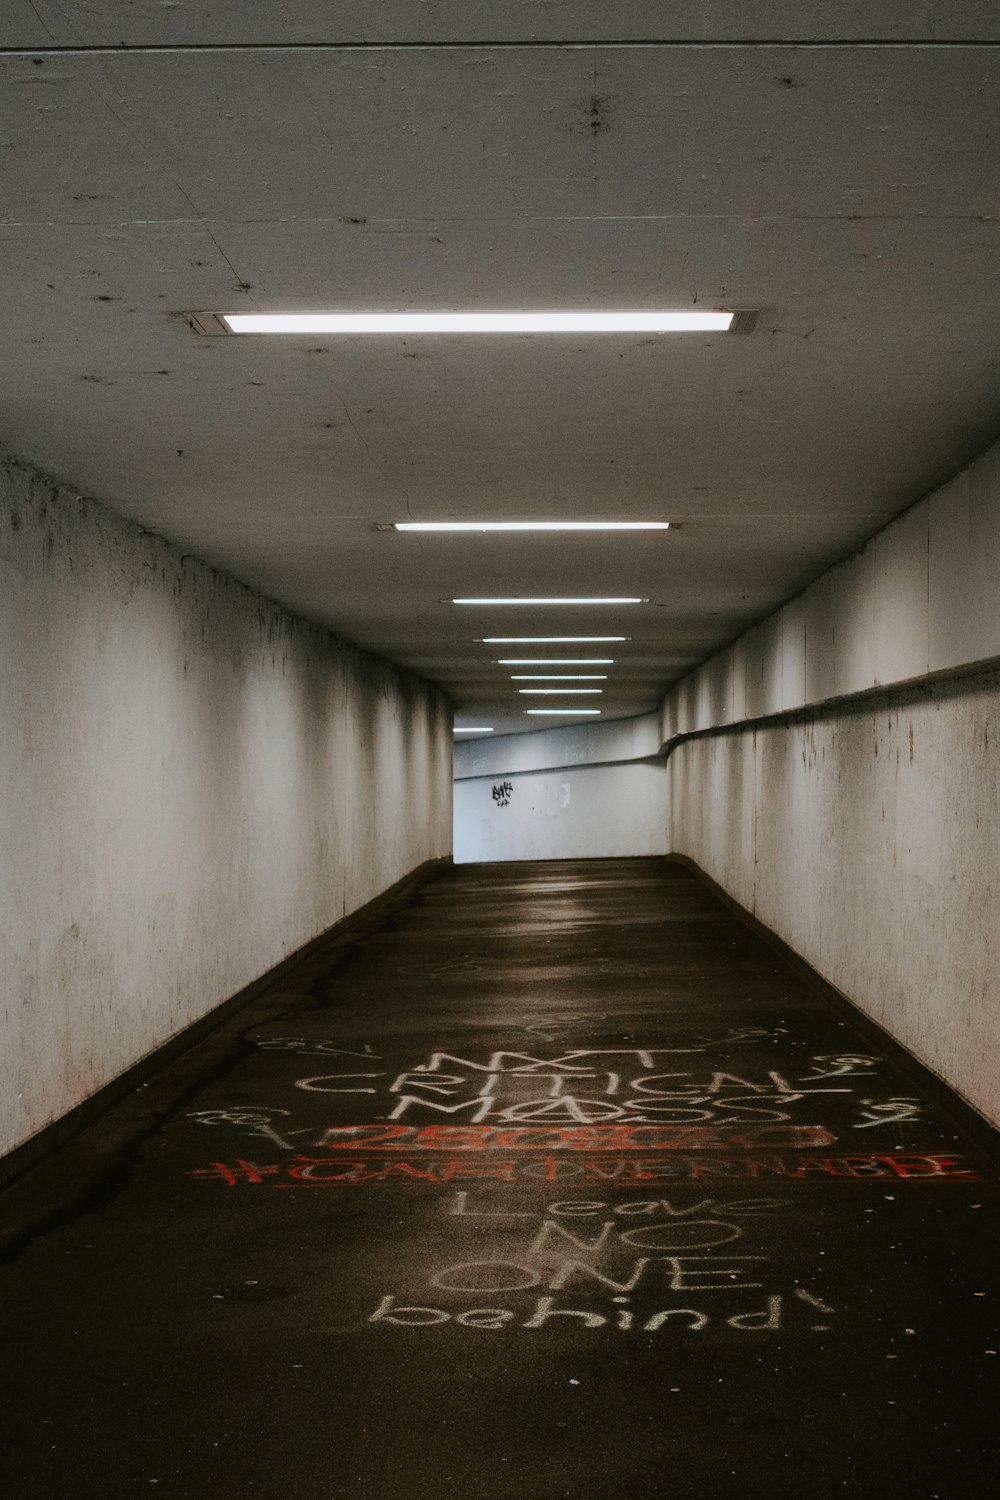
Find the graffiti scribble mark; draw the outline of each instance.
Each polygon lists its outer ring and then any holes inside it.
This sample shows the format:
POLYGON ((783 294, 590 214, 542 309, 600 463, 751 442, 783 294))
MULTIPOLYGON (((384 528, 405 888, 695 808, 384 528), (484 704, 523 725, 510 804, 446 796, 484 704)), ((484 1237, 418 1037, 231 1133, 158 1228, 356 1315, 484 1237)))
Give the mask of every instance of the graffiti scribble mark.
POLYGON ((247 1134, 266 1140, 280 1149, 290 1151, 295 1150, 289 1138, 307 1133, 308 1127, 280 1134, 271 1122, 273 1116, 288 1116, 291 1111, 281 1108, 234 1107, 236 1108, 211 1109, 190 1112, 187 1117, 205 1125, 232 1125, 245 1130, 247 1134))
POLYGON ((270 1123, 271 1117, 275 1115, 288 1115, 290 1111, 282 1108, 260 1107, 236 1107, 211 1109, 189 1112, 188 1117, 206 1125, 229 1124, 241 1126, 253 1126, 270 1123))
POLYGON ((356 1051, 339 1047, 334 1040, 296 1037, 282 1037, 257 1040, 254 1045, 263 1050, 283 1050, 311 1055, 335 1055, 357 1057, 367 1060, 378 1060, 378 1055, 373 1053, 370 1045, 365 1044, 363 1051, 356 1051))
POLYGON ((603 1016, 596 1017, 588 1015, 572 1015, 570 1016, 541 1016, 523 1024, 520 1029, 537 1036, 543 1040, 556 1041, 569 1032, 577 1031, 580 1026, 592 1024, 607 1019, 603 1016))
POLYGON ((811 1305, 823 1313, 830 1314, 834 1313, 835 1309, 828 1305, 821 1299, 803 1288, 797 1288, 795 1294, 797 1297, 811 1305))
POLYGON ((674 1050, 707 1051, 744 1042, 777 1041, 787 1034, 787 1029, 781 1027, 771 1028, 748 1026, 730 1026, 724 1036, 713 1038, 703 1037, 699 1038, 701 1045, 695 1048, 674 1050))
POLYGON ((878 1065, 878 1059, 868 1055, 856 1054, 827 1054, 813 1057, 812 1061, 815 1065, 813 1072, 804 1076, 802 1081, 815 1081, 836 1076, 854 1075, 869 1072, 878 1065), (819 1064, 826 1064, 826 1068, 821 1068, 819 1064))
POLYGON ((875 1126, 898 1123, 911 1123, 919 1119, 921 1107, 918 1101, 908 1096, 896 1097, 880 1103, 867 1099, 860 1102, 868 1107, 863 1113, 861 1122, 854 1125, 854 1129, 863 1129, 875 1126))

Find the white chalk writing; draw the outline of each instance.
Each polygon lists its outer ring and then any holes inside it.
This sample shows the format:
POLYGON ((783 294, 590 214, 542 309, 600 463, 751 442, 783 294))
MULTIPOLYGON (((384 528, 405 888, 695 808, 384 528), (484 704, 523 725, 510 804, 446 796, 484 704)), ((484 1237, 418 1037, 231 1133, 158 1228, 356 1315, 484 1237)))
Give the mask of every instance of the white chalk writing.
POLYGON ((854 1129, 865 1129, 880 1125, 899 1123, 910 1123, 920 1118, 921 1109, 918 1101, 909 1097, 896 1097, 880 1102, 866 1098, 860 1102, 868 1108, 862 1113, 862 1120, 854 1125, 854 1129))

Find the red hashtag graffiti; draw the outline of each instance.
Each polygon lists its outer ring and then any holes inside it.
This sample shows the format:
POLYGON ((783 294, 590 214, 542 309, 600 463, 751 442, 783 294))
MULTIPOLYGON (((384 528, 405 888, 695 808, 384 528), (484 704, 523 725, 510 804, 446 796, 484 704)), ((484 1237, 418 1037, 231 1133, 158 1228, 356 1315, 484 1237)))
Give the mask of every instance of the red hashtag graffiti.
POLYGON ((221 1162, 213 1162, 206 1168, 189 1171, 186 1175, 219 1181, 223 1181, 232 1186, 241 1181, 258 1184, 262 1182, 265 1175, 276 1174, 280 1167, 276 1165, 259 1164, 238 1158, 232 1166, 221 1162))

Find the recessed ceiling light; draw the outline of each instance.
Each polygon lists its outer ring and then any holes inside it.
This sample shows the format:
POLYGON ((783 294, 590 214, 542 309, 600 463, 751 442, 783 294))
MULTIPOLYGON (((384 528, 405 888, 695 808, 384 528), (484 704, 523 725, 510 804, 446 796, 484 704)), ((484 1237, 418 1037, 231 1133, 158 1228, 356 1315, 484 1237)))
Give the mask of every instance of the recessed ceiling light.
POLYGON ((216 314, 226 329, 233 334, 326 334, 509 333, 728 332, 737 316, 733 311, 683 311, 663 310, 606 312, 570 311, 515 312, 507 311, 377 313, 368 312, 252 313, 216 314))
POLYGON ((520 695, 546 695, 553 696, 576 695, 597 695, 602 693, 603 689, 581 688, 568 688, 548 689, 518 689, 520 695))
POLYGON ((572 665, 607 665, 614 664, 614 659, 608 658, 567 658, 563 659, 498 659, 497 665, 519 665, 555 666, 572 665))
POLYGON ((489 733, 494 732, 493 727, 475 726, 455 726, 452 732, 457 734, 464 733, 489 733))
POLYGON ((639 597, 605 597, 487 597, 453 598, 451 602, 457 605, 480 605, 484 606, 505 605, 537 606, 552 605, 575 606, 598 605, 631 605, 644 603, 649 601, 639 597))
POLYGON ((393 530, 404 532, 569 532, 642 531, 667 530, 671 523, 664 521, 632 522, 618 521, 479 521, 475 522, 415 522, 393 523, 393 530))
POLYGON ((572 636, 560 636, 558 637, 498 637, 478 638, 484 643, 529 644, 554 643, 573 643, 578 644, 593 643, 623 642, 632 638, 624 636, 592 636, 588 637, 572 636))
POLYGON ((529 680, 536 681, 582 681, 607 680, 607 674, 511 674, 511 681, 529 680))
POLYGON ((548 708, 546 709, 531 709, 523 711, 525 714, 538 716, 542 715, 551 716, 560 715, 587 716, 600 715, 602 711, 598 709, 580 708, 548 708))

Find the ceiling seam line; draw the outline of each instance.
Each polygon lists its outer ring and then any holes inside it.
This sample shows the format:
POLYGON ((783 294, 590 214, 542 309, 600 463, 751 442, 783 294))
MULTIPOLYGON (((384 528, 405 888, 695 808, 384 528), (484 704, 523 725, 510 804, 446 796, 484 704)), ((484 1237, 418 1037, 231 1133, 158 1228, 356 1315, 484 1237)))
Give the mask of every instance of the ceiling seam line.
MULTIPOLYGON (((562 224, 581 223, 723 223, 862 223, 961 222, 992 224, 1000 220, 998 213, 941 214, 916 212, 910 213, 844 214, 714 213, 679 213, 655 215, 551 215, 535 214, 505 218, 480 216, 465 218, 443 215, 433 219, 369 219, 367 227, 395 223, 426 224, 429 228, 440 225, 516 225, 540 223, 562 224)), ((0 220, 0 230, 18 228, 79 228, 90 229, 187 226, 205 227, 213 223, 233 224, 243 227, 294 225, 309 227, 344 224, 344 216, 305 217, 301 215, 267 218, 227 218, 220 214, 198 214, 191 216, 149 219, 40 219, 0 220)), ((384 235, 386 239, 405 236, 384 235)))
POLYGON ((874 50, 950 50, 995 49, 1000 47, 1000 37, 980 39, 881 39, 877 38, 700 40, 694 39, 636 39, 464 41, 258 43, 79 44, 0 47, 0 57, 153 55, 231 53, 293 53, 429 51, 601 50, 817 50, 869 49, 874 50))

